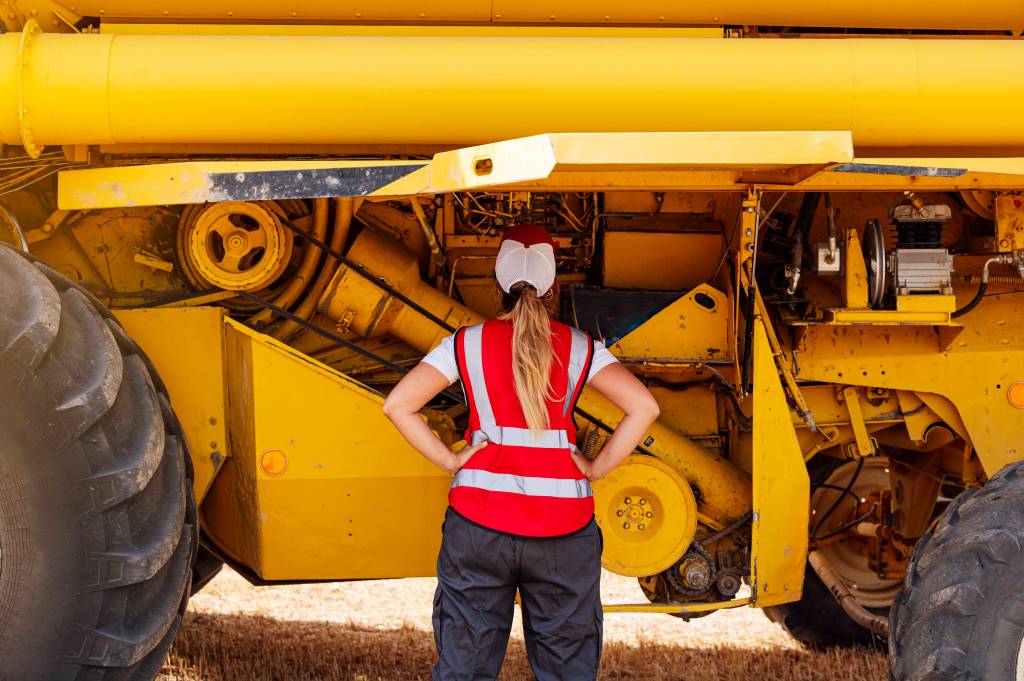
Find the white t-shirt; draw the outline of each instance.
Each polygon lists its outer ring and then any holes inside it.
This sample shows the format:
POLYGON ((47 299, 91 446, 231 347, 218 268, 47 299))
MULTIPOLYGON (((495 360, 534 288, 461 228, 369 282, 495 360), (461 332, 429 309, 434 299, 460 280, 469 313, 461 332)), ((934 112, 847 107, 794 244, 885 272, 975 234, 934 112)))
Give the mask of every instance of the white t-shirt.
MULTIPOLYGON (((448 379, 450 385, 459 379, 459 373, 455 351, 454 336, 450 335, 445 338, 423 358, 422 362, 426 363, 437 370, 448 379)), ((590 369, 587 378, 587 383, 603 368, 618 361, 607 349, 603 342, 595 340, 590 369)))

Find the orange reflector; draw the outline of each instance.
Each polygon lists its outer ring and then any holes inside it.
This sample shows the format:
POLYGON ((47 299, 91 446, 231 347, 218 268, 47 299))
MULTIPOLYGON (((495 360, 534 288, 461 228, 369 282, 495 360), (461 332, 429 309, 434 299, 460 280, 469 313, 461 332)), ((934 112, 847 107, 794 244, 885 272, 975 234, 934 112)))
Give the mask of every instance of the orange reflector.
POLYGON ((260 465, 262 470, 269 476, 276 476, 280 475, 286 471, 288 466, 288 461, 284 451, 273 449, 263 453, 260 459, 260 465))
POLYGON ((1010 404, 1014 407, 1020 409, 1024 409, 1024 381, 1018 381, 1010 386, 1007 391, 1007 397, 1010 404))

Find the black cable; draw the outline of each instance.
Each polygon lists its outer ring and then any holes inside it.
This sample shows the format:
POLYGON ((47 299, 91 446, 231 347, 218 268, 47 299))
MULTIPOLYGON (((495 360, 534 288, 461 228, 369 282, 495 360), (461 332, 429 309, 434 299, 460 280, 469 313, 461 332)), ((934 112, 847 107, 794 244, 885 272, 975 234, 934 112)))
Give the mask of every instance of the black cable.
POLYGON ((866 513, 831 531, 821 536, 813 536, 811 540, 818 542, 826 540, 839 535, 855 527, 860 523, 874 516, 878 505, 876 501, 866 513))
POLYGON ((373 275, 361 264, 351 260, 319 239, 306 232, 286 219, 280 218, 281 224, 303 239, 307 240, 339 262, 347 266, 379 288, 396 298, 412 309, 451 333, 453 333, 456 329, 387 283, 383 277, 373 275))
MULTIPOLYGON (((275 305, 244 291, 239 291, 238 295, 267 309, 291 321, 312 332, 362 356, 403 375, 409 373, 410 369, 403 367, 356 344, 319 327, 281 307, 275 305)), ((459 403, 465 404, 464 397, 447 390, 442 390, 441 394, 459 403)))
MULTIPOLYGON (((853 486, 856 482, 862 470, 865 459, 863 457, 858 459, 855 471, 846 486, 823 516, 819 519, 811 533, 812 540, 816 540, 817 534, 823 524, 837 508, 846 495, 852 495, 857 499, 856 495, 853 495, 852 490, 853 486)), ((825 482, 817 487, 826 487, 825 482)), ((828 485, 829 488, 833 488, 838 487, 833 485, 828 485)))
POLYGON ((955 311, 951 314, 951 318, 957 318, 966 314, 973 310, 981 301, 985 295, 987 289, 988 283, 983 281, 980 284, 977 292, 970 302, 955 311))

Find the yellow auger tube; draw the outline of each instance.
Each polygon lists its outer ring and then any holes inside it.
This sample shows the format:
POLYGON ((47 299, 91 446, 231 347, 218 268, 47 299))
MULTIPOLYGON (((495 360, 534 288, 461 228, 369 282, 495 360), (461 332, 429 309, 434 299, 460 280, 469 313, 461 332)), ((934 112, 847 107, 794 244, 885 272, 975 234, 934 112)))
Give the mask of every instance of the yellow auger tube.
POLYGON ((26 138, 38 145, 178 143, 341 144, 474 144, 546 132, 851 130, 855 146, 875 148, 938 147, 1006 148, 1024 145, 1024 88, 1014 86, 1024 69, 1024 40, 732 40, 685 38, 531 38, 334 36, 208 36, 64 34, 0 35, 0 142, 18 145, 26 138))
POLYGON ((978 30, 1020 28, 1024 23, 1019 0, 984 0, 968 3, 958 0, 937 0, 924 4, 917 0, 874 0, 823 2, 816 0, 790 0, 771 2, 760 0, 705 0, 697 3, 677 0, 636 0, 626 3, 616 0, 581 2, 577 0, 548 0, 544 2, 516 0, 440 0, 418 3, 384 2, 368 3, 363 0, 305 0, 301 3, 283 3, 278 0, 248 0, 244 3, 197 0, 176 0, 159 4, 125 0, 79 0, 74 8, 79 16, 97 16, 105 19, 169 21, 198 20, 220 22, 256 21, 267 22, 340 22, 475 23, 590 24, 703 25, 746 24, 777 26, 910 28, 978 30))
MULTIPOLYGON (((363 336, 391 334, 424 352, 436 345, 448 332, 342 264, 321 300, 320 312, 337 320, 345 327, 363 336)), ((749 475, 723 458, 716 456, 660 422, 656 422, 645 437, 645 448, 674 467, 695 487, 702 512, 721 523, 738 518, 751 508, 752 489, 749 475)), ((421 281, 416 258, 394 241, 364 229, 347 254, 350 259, 361 264, 375 275, 384 277, 389 284, 453 327, 479 323, 483 317, 421 281)), ((618 425, 623 412, 596 391, 585 389, 578 403, 580 409, 611 427, 618 425)))

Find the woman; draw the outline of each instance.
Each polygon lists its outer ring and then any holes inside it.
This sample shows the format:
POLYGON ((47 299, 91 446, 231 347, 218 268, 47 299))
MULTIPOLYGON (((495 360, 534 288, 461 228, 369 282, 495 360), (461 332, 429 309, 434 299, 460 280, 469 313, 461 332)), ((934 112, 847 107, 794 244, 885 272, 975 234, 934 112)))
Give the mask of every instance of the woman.
POLYGON ((602 621, 599 587, 602 538, 593 516, 594 507, 590 482, 605 476, 633 451, 659 413, 657 403, 643 384, 583 331, 550 320, 543 300, 550 297, 555 278, 555 241, 540 226, 520 225, 506 231, 495 264, 495 275, 504 293, 505 311, 495 320, 460 330, 437 346, 390 392, 383 410, 410 444, 436 465, 454 475, 438 561, 433 623, 439 659, 432 675, 436 681, 494 679, 500 671, 510 632, 517 589, 521 598, 525 642, 531 667, 539 681, 595 679, 600 658, 602 621), (626 412, 621 423, 592 462, 576 454, 573 406, 587 382, 626 412), (435 436, 418 412, 428 401, 461 377, 469 408, 468 445, 456 454, 435 436))

